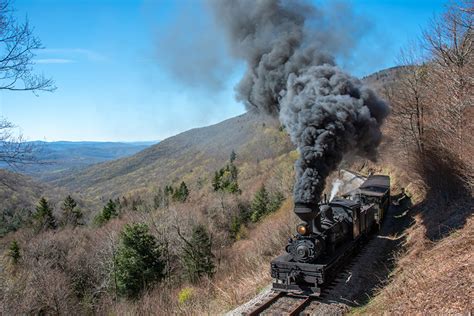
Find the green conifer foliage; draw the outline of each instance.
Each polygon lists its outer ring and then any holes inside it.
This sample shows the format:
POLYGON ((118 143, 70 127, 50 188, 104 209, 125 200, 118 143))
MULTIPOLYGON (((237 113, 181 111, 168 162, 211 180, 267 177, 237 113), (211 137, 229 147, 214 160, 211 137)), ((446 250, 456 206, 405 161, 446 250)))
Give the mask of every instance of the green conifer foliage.
POLYGON ((230 223, 230 229, 229 227, 230 235, 231 239, 236 240, 238 239, 238 234, 242 226, 242 218, 239 216, 233 216, 230 223))
POLYGON ((112 218, 114 218, 118 217, 117 205, 116 204, 113 200, 109 200, 107 204, 103 208, 102 212, 97 215, 94 220, 96 224, 101 225, 102 225, 108 221, 112 218))
POLYGON ((271 194, 269 193, 264 185, 262 186, 256 193, 252 201, 251 208, 251 214, 250 218, 252 222, 256 222, 260 220, 264 216, 267 214, 278 210, 284 200, 284 197, 282 193, 278 191, 271 194))
POLYGON ((17 241, 15 240, 13 240, 10 244, 8 252, 8 255, 11 259, 13 264, 16 265, 17 265, 21 257, 20 250, 20 248, 17 241))
POLYGON ((236 160, 237 156, 234 150, 233 149, 230 155, 230 162, 231 164, 236 160))
POLYGON ((202 225, 196 225, 193 229, 191 240, 188 240, 181 236, 181 237, 185 243, 183 250, 182 261, 187 280, 193 283, 199 282, 200 278, 206 275, 210 277, 214 274, 215 267, 213 262, 214 256, 212 253, 212 243, 211 238, 205 227, 202 225))
POLYGON ((252 210, 251 221, 256 222, 262 217, 266 214, 267 214, 269 209, 268 209, 270 201, 268 193, 264 185, 261 186, 261 187, 256 193, 252 202, 251 208, 252 210))
POLYGON ((178 189, 174 190, 173 197, 173 199, 174 201, 185 202, 189 195, 189 191, 185 183, 186 182, 181 182, 181 183, 178 189))
POLYGON ((64 201, 62 206, 61 208, 63 212, 63 223, 66 225, 70 225, 75 226, 79 225, 83 215, 81 211, 76 208, 77 204, 75 200, 69 195, 68 195, 64 201))
POLYGON ((217 171, 216 171, 212 180, 212 184, 214 191, 218 191, 225 192, 233 194, 240 194, 241 192, 238 183, 238 168, 234 165, 232 159, 231 162, 224 167, 217 171))
POLYGON ((115 277, 117 284, 117 292, 121 295, 136 299, 143 290, 148 288, 154 283, 159 281, 163 278, 164 264, 161 257, 160 247, 155 237, 149 233, 148 225, 143 224, 131 224, 125 226, 120 235, 120 243, 114 259, 115 267, 115 277))
POLYGON ((43 197, 42 197, 36 207, 36 212, 34 216, 37 222, 38 228, 41 229, 54 229, 58 226, 56 224, 56 220, 54 217, 52 213, 52 209, 49 205, 48 201, 43 197))

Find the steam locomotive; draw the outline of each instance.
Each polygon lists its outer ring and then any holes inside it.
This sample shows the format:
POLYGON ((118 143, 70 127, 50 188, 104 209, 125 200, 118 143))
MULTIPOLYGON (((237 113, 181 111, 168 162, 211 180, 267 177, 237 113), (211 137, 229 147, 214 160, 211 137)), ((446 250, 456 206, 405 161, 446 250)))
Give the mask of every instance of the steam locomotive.
POLYGON ((358 250, 371 232, 379 229, 383 218, 390 205, 390 177, 383 175, 371 175, 357 189, 331 201, 324 201, 318 204, 300 203, 295 203, 294 212, 304 222, 297 226, 295 235, 288 240, 285 253, 271 262, 271 274, 274 281, 273 290, 316 296, 320 294, 323 287, 332 281, 343 266, 358 250))

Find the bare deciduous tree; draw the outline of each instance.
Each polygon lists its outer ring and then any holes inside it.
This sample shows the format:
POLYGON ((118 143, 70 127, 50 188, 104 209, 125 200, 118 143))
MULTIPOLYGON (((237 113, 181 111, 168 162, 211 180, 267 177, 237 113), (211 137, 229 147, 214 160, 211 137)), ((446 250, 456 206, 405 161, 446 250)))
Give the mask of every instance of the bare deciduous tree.
MULTIPOLYGON (((43 76, 33 72, 34 59, 36 50, 43 48, 41 42, 33 33, 28 21, 20 22, 14 17, 10 1, 6 0, 0 0, 0 90, 19 91, 31 91, 36 94, 39 91, 54 91, 56 88, 52 80, 43 76)), ((15 126, 5 118, 0 117, 0 163, 13 167, 22 164, 29 164, 38 162, 34 154, 34 147, 29 143, 25 143, 23 137, 15 131, 15 126)))
POLYGON ((35 147, 30 143, 26 143, 23 139, 22 134, 17 134, 15 130, 16 128, 13 124, 5 119, 0 117, 0 163, 6 164, 11 167, 15 167, 21 164, 27 164, 38 163, 35 153, 35 147))
POLYGON ((432 21, 432 27, 423 34, 426 47, 432 56, 431 84, 433 88, 431 95, 433 104, 437 104, 436 122, 438 129, 438 134, 443 133, 449 138, 449 142, 442 145, 449 147, 456 146, 459 152, 465 143, 466 128, 469 124, 466 120, 466 111, 473 106, 473 97, 472 90, 474 86, 473 69, 474 49, 473 34, 472 30, 473 22, 472 3, 470 8, 467 1, 461 1, 454 5, 440 19, 432 21))
POLYGON ((389 96, 392 106, 392 122, 397 127, 402 126, 405 128, 395 128, 402 145, 407 151, 415 149, 419 153, 423 152, 425 140, 425 134, 426 116, 428 110, 427 97, 428 83, 427 85, 428 67, 419 49, 415 43, 407 49, 402 51, 400 57, 400 64, 403 65, 403 74, 397 82, 392 85, 392 90, 389 96))
POLYGON ((0 0, 0 90, 23 91, 54 91, 55 87, 52 79, 33 73, 35 50, 43 48, 39 39, 33 34, 32 29, 27 21, 19 23, 12 13, 12 9, 9 1, 5 0, 0 0))
POLYGON ((467 187, 473 188, 473 163, 471 158, 474 153, 473 135, 474 67, 473 18, 472 1, 457 0, 451 3, 443 17, 433 20, 430 28, 425 31, 419 45, 415 44, 402 52, 401 64, 405 66, 400 80, 390 86, 387 96, 392 105, 392 115, 390 122, 398 139, 398 145, 403 148, 408 161, 408 166, 412 165, 415 172, 421 176, 430 187, 445 192, 450 188, 455 192, 463 191, 467 187), (458 186, 455 182, 464 184, 458 186))

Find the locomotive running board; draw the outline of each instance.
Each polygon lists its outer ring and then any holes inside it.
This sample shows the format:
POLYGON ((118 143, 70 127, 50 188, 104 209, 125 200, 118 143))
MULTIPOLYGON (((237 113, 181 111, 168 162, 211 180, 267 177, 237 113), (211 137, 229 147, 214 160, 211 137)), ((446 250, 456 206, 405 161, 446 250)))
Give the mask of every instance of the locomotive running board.
POLYGON ((309 295, 313 292, 315 296, 319 296, 321 291, 321 287, 325 287, 329 283, 335 278, 337 273, 352 259, 353 255, 366 240, 365 236, 361 235, 355 240, 353 240, 340 248, 330 260, 324 260, 318 263, 301 263, 293 261, 288 254, 284 254, 274 259, 271 263, 272 277, 277 280, 281 280, 281 283, 273 282, 273 290, 286 292, 301 293, 305 295, 309 295), (311 277, 311 281, 309 280, 299 285, 295 280, 287 281, 282 281, 291 276, 293 271, 299 273, 304 273, 307 277, 311 277))

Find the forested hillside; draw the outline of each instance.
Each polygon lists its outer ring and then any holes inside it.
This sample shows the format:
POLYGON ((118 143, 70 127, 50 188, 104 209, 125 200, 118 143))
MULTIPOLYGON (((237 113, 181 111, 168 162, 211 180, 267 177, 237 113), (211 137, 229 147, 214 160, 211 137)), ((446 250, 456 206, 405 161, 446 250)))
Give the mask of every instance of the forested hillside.
POLYGON ((177 184, 182 181, 192 186, 205 184, 209 185, 215 170, 227 161, 232 151, 236 152, 238 157, 236 163, 242 167, 240 178, 242 182, 254 177, 255 168, 262 162, 269 159, 273 159, 292 150, 293 146, 285 132, 275 120, 252 113, 248 113, 212 126, 191 130, 169 138, 130 157, 110 162, 95 165, 51 182, 52 185, 64 187, 73 192, 79 192, 91 199, 106 199, 119 197, 133 191, 137 192, 148 193, 157 188, 177 184))

